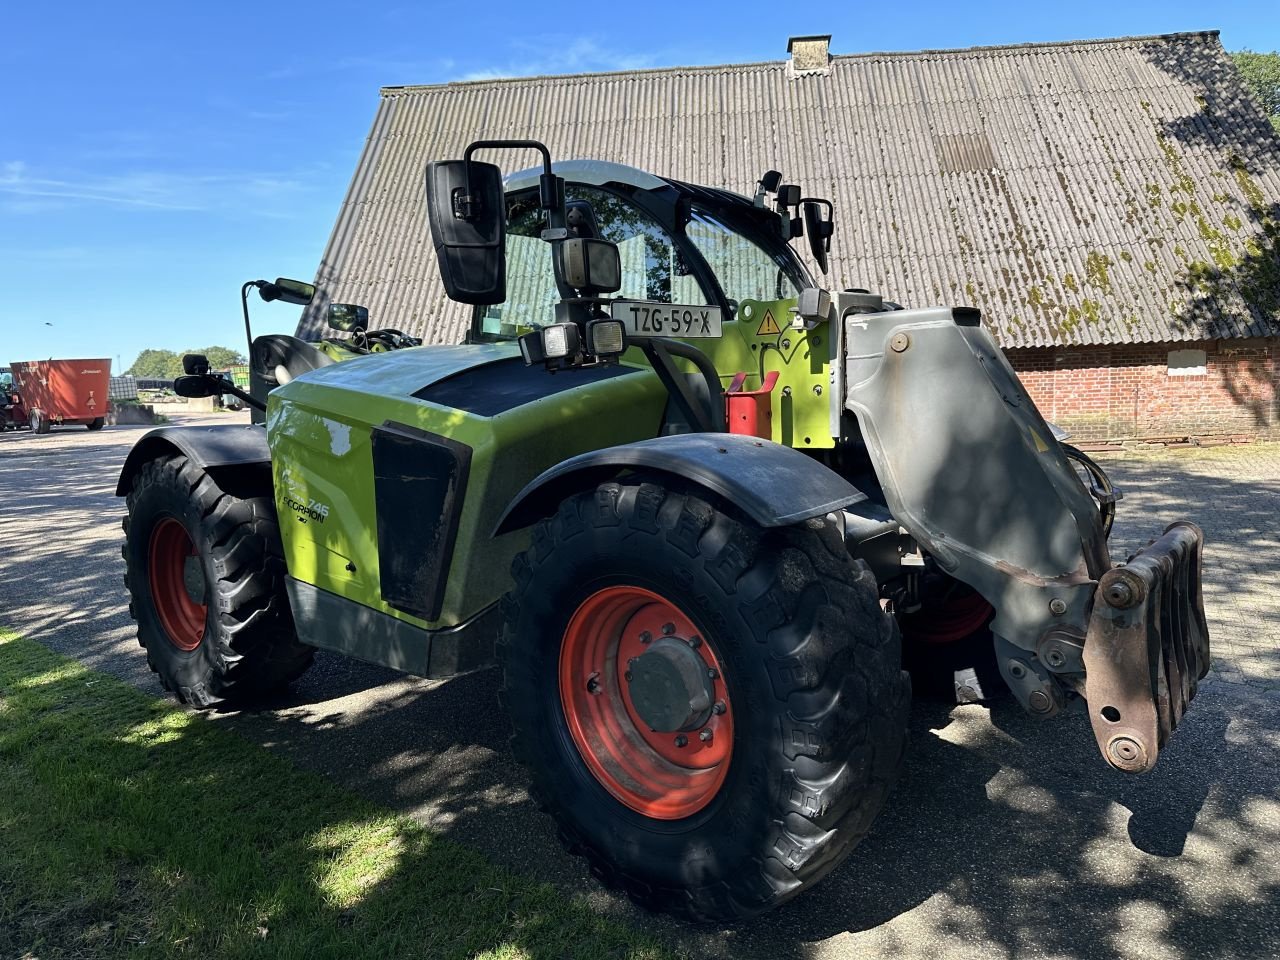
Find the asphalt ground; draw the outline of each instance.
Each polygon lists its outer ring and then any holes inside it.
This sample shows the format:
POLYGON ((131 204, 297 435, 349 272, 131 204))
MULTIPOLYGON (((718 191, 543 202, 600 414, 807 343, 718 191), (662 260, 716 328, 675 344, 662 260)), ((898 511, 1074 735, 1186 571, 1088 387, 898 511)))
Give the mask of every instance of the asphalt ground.
MULTIPOLYGON (((551 824, 528 800, 525 775, 510 757, 492 670, 447 682, 428 682, 324 653, 284 700, 254 712, 212 714, 216 722, 526 873, 655 933, 688 956, 783 958, 1274 958, 1280 955, 1280 589, 1280 446, 1259 446, 1125 456, 1106 465, 1127 495, 1112 543, 1117 555, 1142 544, 1178 516, 1191 516, 1207 528, 1206 601, 1217 662, 1153 774, 1127 778, 1102 764, 1084 714, 1034 721, 1013 705, 950 707, 918 701, 912 709, 910 752, 904 775, 869 838, 822 884, 760 920, 728 929, 694 927, 642 912, 598 887, 578 861, 562 853, 551 824)), ((144 427, 110 427, 96 434, 75 427, 38 437, 25 432, 0 434, 0 624, 161 697, 134 637, 121 578, 121 502, 112 495, 120 463, 144 427)))

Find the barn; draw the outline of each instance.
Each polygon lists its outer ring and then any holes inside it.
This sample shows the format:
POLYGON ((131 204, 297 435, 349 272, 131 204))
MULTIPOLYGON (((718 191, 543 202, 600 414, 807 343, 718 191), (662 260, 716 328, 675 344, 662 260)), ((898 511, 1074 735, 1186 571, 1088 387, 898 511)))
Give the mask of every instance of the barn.
POLYGON ((792 37, 782 61, 383 88, 371 130, 316 275, 324 295, 303 314, 299 333, 317 334, 328 299, 368 305, 374 320, 441 343, 461 340, 469 314, 443 297, 426 225, 422 170, 429 160, 457 157, 474 138, 532 137, 546 141, 555 156, 599 158, 748 194, 770 167, 835 203, 836 226, 829 286, 869 288, 908 305, 976 305, 1045 415, 1084 439, 1280 436, 1280 142, 1213 31, 1086 41, 899 53, 830 54, 830 36, 792 37))

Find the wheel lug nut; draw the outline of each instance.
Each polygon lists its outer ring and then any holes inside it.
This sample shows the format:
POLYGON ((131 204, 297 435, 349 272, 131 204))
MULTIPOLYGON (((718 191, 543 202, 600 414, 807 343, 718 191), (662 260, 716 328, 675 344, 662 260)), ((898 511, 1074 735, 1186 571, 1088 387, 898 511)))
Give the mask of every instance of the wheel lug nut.
POLYGON ((661 629, 664 636, 668 636, 674 634, 675 630, 675 624, 668 622, 663 625, 661 629))
POLYGON ((707 675, 711 680, 715 680, 720 677, 720 673, 717 669, 713 668, 709 668, 707 671, 707 675))
POLYGON ((686 746, 688 742, 687 737, 682 734, 675 736, 674 742, 677 747, 682 748, 686 746))
POLYGON ((689 646, 696 649, 702 645, 702 640, 698 635, 693 635, 687 640, 689 646))
POLYGON ((626 671, 624 675, 625 681, 629 683, 632 682, 633 676, 632 671, 626 671))
POLYGON ((642 631, 639 636, 640 642, 643 644, 649 644, 652 640, 652 634, 648 631, 642 631))
POLYGON ((727 707, 723 701, 717 701, 713 706, 713 713, 716 715, 723 715, 726 711, 727 707))
POLYGON ((586 685, 587 692, 594 695, 600 693, 599 673, 592 673, 587 680, 586 685))
POLYGON ((709 728, 705 728, 700 732, 699 737, 700 741, 706 743, 711 741, 713 737, 713 733, 709 728))

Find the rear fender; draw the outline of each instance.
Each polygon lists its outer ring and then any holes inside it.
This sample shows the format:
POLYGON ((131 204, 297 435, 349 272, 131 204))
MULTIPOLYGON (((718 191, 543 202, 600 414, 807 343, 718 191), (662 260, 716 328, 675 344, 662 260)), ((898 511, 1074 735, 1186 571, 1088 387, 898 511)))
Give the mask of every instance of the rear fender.
POLYGON ((541 473, 513 499, 496 526, 495 536, 528 526, 553 513, 563 499, 631 470, 666 476, 703 489, 734 505, 764 527, 786 526, 831 513, 866 499, 864 494, 826 466, 786 446, 748 436, 720 433, 698 433, 661 437, 589 452, 569 459, 541 473))
MULTIPOLYGON (((162 426, 149 431, 133 446, 121 470, 116 489, 116 496, 126 496, 131 492, 135 476, 147 462, 165 456, 184 455, 200 468, 208 472, 226 488, 221 481, 231 474, 259 473, 261 468, 270 466, 270 456, 265 429, 259 426, 216 425, 203 427, 162 426)), ((266 482, 271 483, 267 473, 266 482)))

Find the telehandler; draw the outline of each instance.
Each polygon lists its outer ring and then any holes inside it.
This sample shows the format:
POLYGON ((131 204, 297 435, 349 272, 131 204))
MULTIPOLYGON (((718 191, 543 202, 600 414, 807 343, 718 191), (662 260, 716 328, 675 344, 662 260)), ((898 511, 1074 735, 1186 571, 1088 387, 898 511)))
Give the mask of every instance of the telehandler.
MULTIPOLYGON (((145 434, 126 459, 116 492, 127 499, 124 554, 139 639, 164 686, 193 707, 234 706, 298 678, 320 647, 432 679, 495 666, 517 757, 528 767, 535 796, 596 875, 648 907, 698 919, 726 921, 768 910, 829 873, 869 830, 903 761, 911 667, 922 683, 941 679, 965 700, 991 695, 1001 683, 1035 716, 1087 709, 1103 760, 1121 772, 1149 771, 1210 666, 1201 592, 1202 531, 1180 520, 1122 565, 1111 562, 1106 537, 1117 496, 1099 466, 1057 440, 972 307, 903 308, 864 290, 829 291, 817 285, 789 243, 802 235, 826 273, 833 207, 768 171, 752 198, 592 160, 556 164, 540 142, 473 142, 460 159, 426 165, 430 231, 448 296, 474 308, 465 343, 419 347, 398 331, 370 331, 362 306, 330 304, 331 324, 350 338, 250 337, 252 426, 162 427, 145 434), (506 178, 475 152, 537 150, 541 166, 506 178)), ((174 388, 186 397, 238 392, 195 355, 174 388)), ((245 284, 265 297, 304 304, 316 293, 312 285, 283 280, 245 284)))

